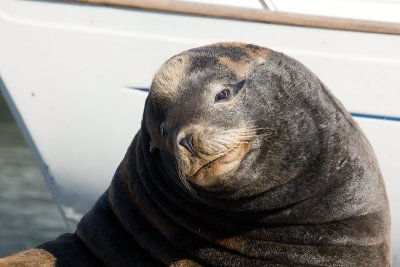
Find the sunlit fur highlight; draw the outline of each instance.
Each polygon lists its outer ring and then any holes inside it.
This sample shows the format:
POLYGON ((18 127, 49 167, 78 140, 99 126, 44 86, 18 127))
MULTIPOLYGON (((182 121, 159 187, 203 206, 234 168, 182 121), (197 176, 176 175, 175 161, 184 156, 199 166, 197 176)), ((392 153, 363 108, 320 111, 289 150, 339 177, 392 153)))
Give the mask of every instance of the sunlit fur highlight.
POLYGON ((183 54, 174 57, 170 59, 165 63, 156 74, 153 80, 150 92, 150 95, 155 99, 161 100, 160 102, 168 101, 172 101, 177 96, 177 92, 182 81, 187 74, 187 68, 189 67, 190 61, 188 57, 183 54))

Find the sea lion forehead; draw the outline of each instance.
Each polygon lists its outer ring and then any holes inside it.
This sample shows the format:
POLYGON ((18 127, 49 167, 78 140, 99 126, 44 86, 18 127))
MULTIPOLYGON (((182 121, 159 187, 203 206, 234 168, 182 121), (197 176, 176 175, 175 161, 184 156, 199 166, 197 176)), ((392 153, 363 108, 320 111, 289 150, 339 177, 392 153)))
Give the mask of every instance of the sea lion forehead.
POLYGON ((250 44, 235 42, 227 42, 225 43, 217 43, 188 50, 177 55, 165 62, 155 76, 151 87, 150 94, 151 98, 159 100, 161 102, 172 101, 177 98, 179 89, 185 79, 193 71, 212 66, 214 67, 218 65, 224 66, 238 75, 243 77, 247 75, 251 69, 249 66, 255 66, 260 64, 265 61, 268 57, 270 50, 265 48, 250 44))
POLYGON ((268 53, 270 50, 266 48, 251 44, 247 44, 238 42, 222 42, 195 48, 191 49, 187 51, 188 53, 201 55, 205 55, 214 57, 219 58, 228 58, 232 61, 236 62, 246 60, 250 58, 257 57, 264 57, 264 58, 268 57, 268 53))
POLYGON ((204 56, 219 58, 229 58, 233 61, 239 61, 245 59, 249 57, 249 52, 250 52, 248 48, 246 48, 246 44, 240 43, 236 43, 232 42, 230 43, 217 43, 196 48, 188 50, 188 53, 204 56))
POLYGON ((231 70, 239 76, 245 77, 247 75, 251 72, 251 66, 256 66, 261 64, 265 62, 270 55, 270 50, 266 48, 251 44, 247 44, 238 42, 227 42, 223 43, 217 43, 189 50, 188 52, 194 54, 201 56, 212 58, 223 66, 224 66, 231 70))

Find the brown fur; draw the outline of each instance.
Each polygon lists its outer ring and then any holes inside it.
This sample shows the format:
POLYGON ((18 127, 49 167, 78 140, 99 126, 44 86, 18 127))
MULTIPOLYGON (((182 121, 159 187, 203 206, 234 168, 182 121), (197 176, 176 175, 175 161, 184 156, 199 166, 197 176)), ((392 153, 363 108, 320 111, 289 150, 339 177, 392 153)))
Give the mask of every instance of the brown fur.
POLYGON ((219 43, 183 52, 167 61, 155 77, 146 103, 141 129, 134 139, 118 169, 109 188, 79 223, 76 233, 62 236, 54 241, 43 244, 37 249, 3 259, 6 263, 15 265, 42 261, 57 266, 287 266, 391 266, 390 241, 390 214, 382 176, 370 145, 350 115, 319 80, 305 67, 293 59, 266 48, 238 43, 219 43))

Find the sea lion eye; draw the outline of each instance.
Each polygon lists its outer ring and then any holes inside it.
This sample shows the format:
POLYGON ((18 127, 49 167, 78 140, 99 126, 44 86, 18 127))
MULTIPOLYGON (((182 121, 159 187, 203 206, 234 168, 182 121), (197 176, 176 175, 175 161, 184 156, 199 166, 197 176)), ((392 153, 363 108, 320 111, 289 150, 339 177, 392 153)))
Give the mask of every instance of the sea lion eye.
POLYGON ((166 138, 168 134, 164 126, 164 123, 162 123, 160 127, 160 134, 162 138, 166 138))
POLYGON ((225 89, 223 90, 216 95, 216 101, 226 100, 229 99, 229 98, 231 94, 230 90, 229 89, 225 89))

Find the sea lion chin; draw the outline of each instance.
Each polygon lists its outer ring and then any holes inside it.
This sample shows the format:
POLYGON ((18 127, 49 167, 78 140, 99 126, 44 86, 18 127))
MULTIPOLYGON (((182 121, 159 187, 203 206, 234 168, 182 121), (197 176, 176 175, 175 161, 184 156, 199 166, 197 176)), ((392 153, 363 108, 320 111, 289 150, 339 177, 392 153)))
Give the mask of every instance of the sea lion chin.
POLYGON ((356 123, 341 104, 312 72, 296 60, 275 51, 254 45, 238 43, 218 43, 183 52, 169 59, 155 75, 145 106, 141 128, 135 137, 114 176, 111 185, 79 223, 75 233, 61 236, 57 239, 0 261, 0 265, 48 262, 52 266, 103 266, 364 266, 391 266, 389 206, 382 175, 371 147, 356 123))

